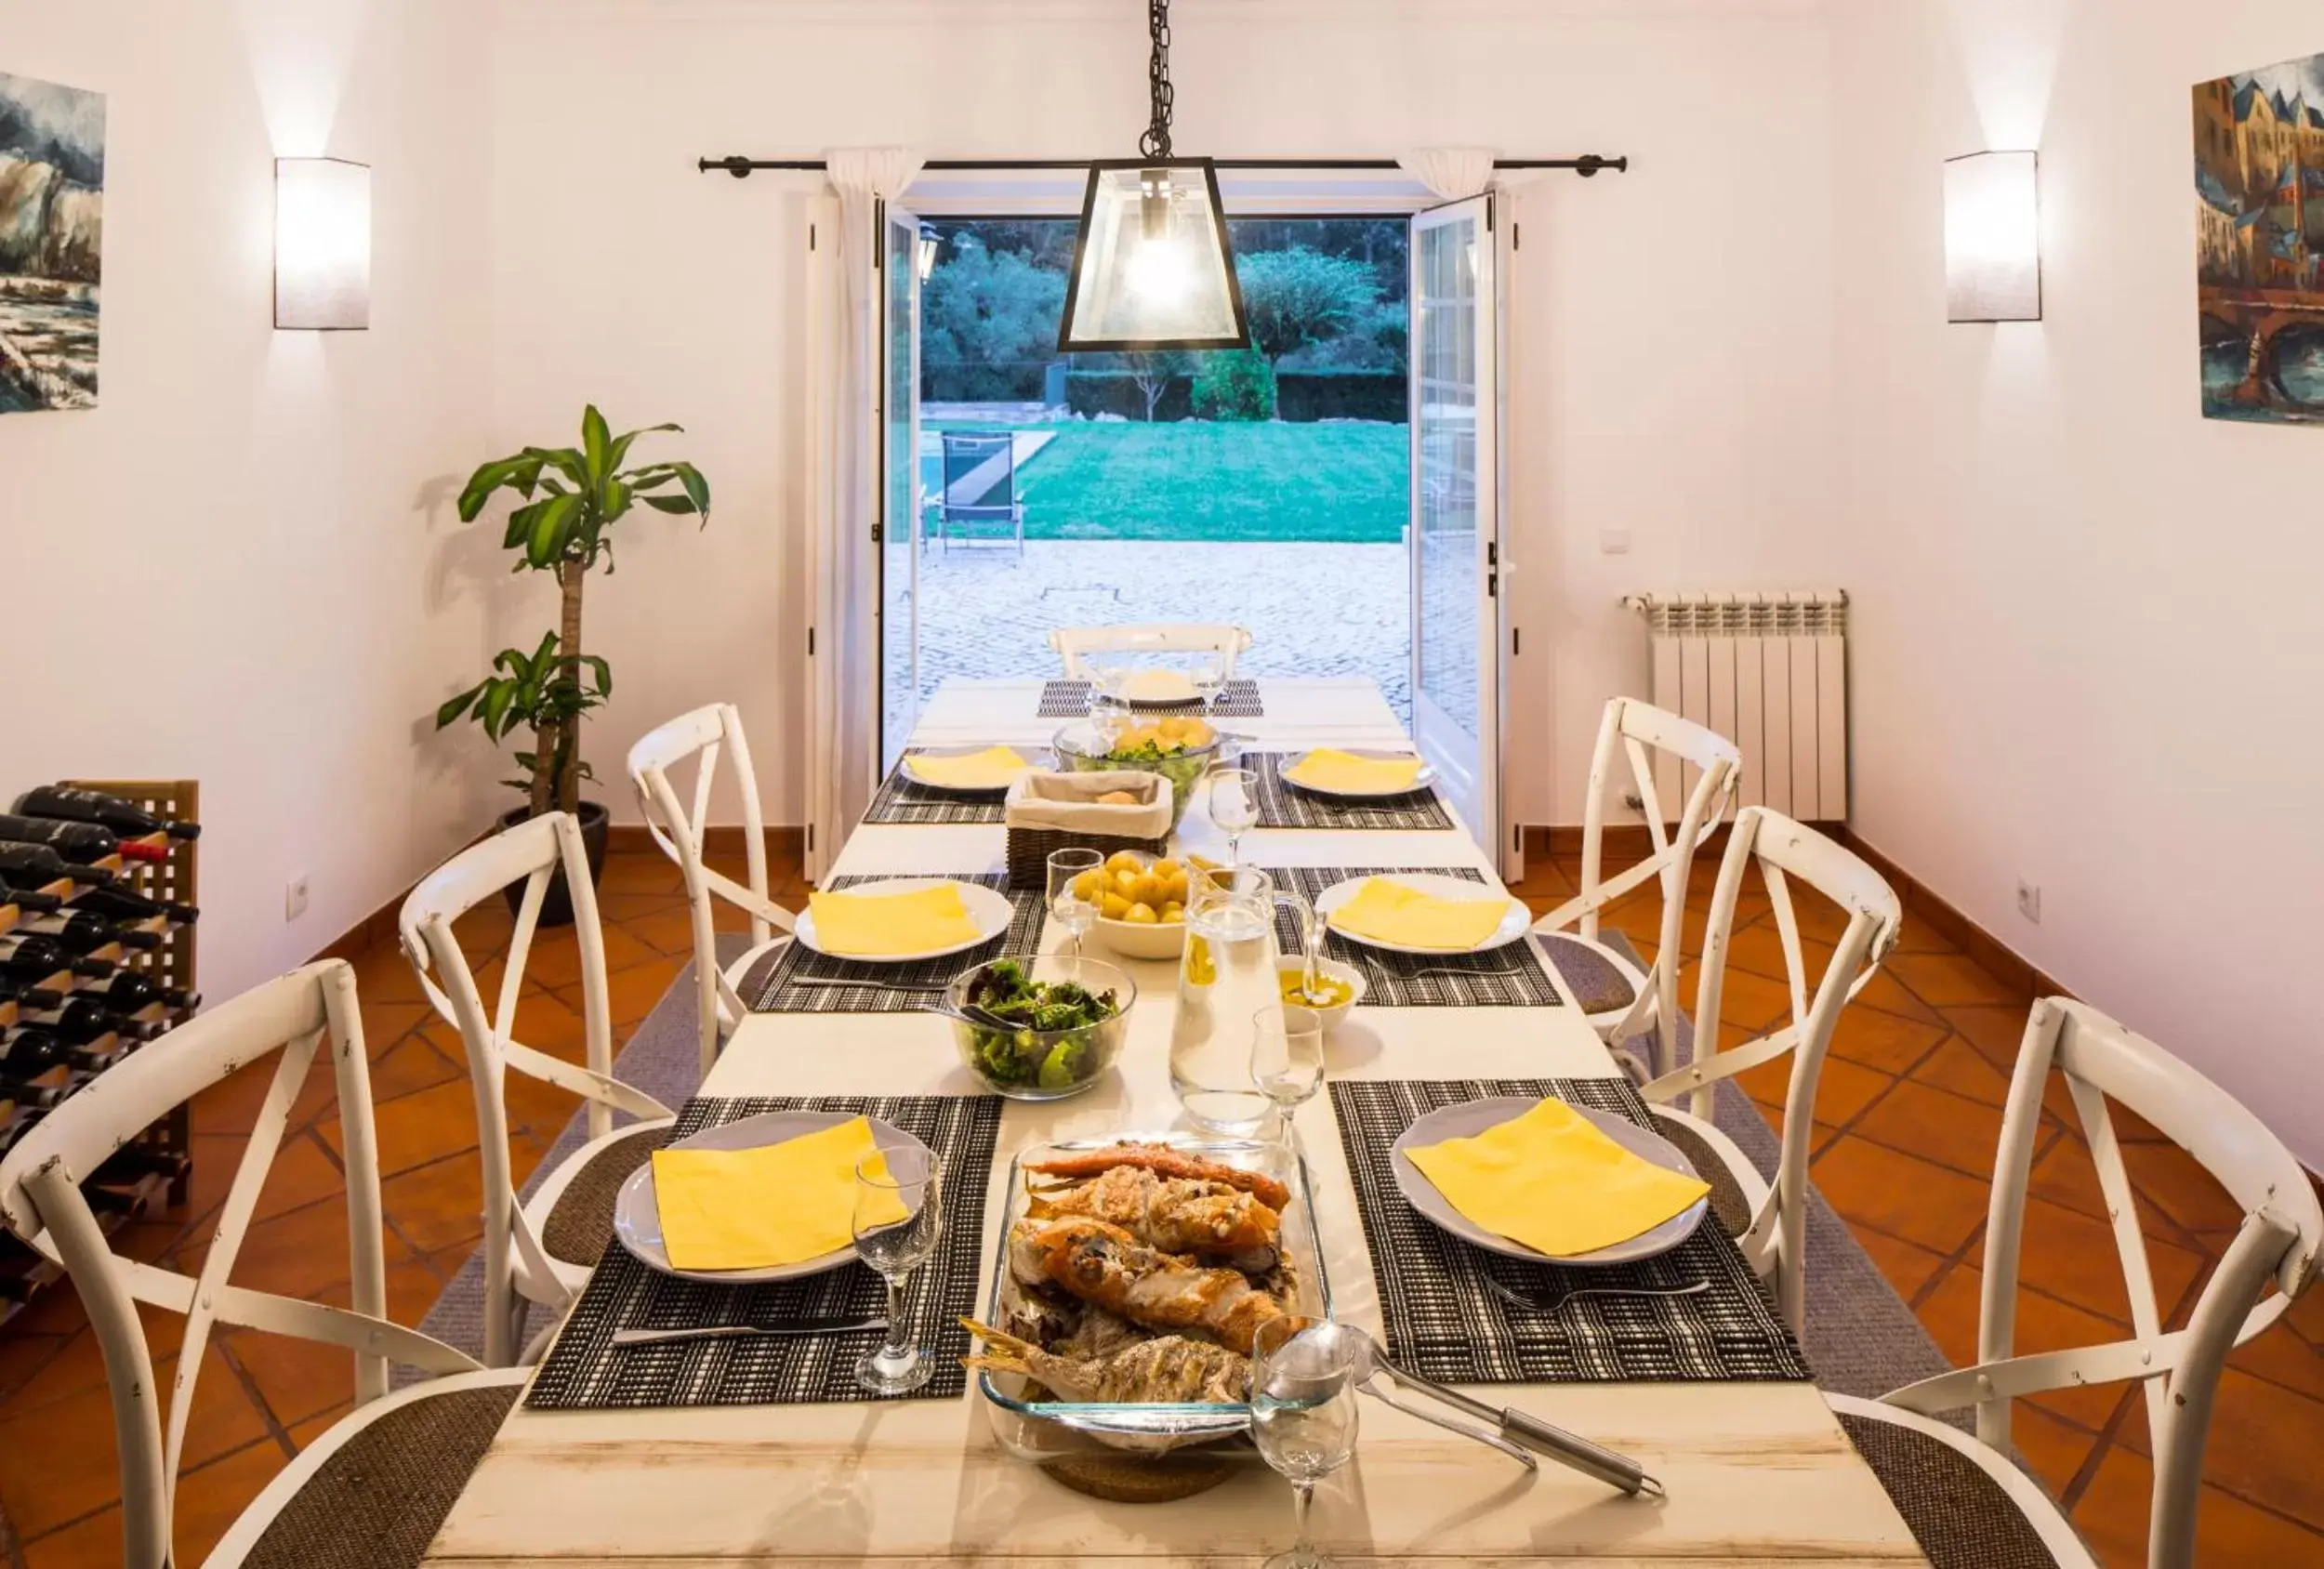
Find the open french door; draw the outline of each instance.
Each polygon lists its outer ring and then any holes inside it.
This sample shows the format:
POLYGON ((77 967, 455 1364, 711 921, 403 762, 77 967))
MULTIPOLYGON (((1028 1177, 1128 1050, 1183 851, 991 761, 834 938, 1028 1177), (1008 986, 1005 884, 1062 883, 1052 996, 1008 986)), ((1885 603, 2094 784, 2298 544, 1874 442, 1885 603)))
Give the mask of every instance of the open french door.
POLYGON ((1504 824, 1501 788, 1504 621, 1500 542, 1501 297, 1492 192, 1417 213, 1410 232, 1411 520, 1407 531, 1411 580, 1413 730, 1416 740, 1468 827, 1497 866, 1512 868, 1515 842, 1504 824))
POLYGON ((880 433, 878 699, 881 717, 878 778, 893 767, 917 722, 918 700, 918 574, 923 514, 919 429, 920 276, 918 269, 920 221, 908 211, 888 204, 882 209, 882 240, 879 252, 881 312, 878 426, 880 433))

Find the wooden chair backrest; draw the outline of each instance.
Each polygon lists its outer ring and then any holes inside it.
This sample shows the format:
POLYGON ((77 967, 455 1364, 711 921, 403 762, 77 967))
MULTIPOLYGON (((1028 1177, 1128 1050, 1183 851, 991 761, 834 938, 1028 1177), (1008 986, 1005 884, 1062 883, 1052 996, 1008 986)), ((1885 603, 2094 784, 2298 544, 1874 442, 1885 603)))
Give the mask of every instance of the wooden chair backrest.
POLYGON ((2000 1133, 1986 1240, 1978 1363, 1892 1392, 1887 1402, 1929 1415, 1974 1405, 1980 1440, 2007 1451, 2013 1399, 2068 1386, 2140 1381, 2155 1464, 2148 1563, 2158 1569, 2193 1565, 2195 1520, 2210 1419, 2226 1355, 2279 1319, 2316 1277, 2324 1239, 2324 1210, 2297 1159, 2252 1112, 2161 1047, 2084 1004, 2054 996, 2035 1002, 2022 1041, 2000 1133), (2054 1071, 2067 1085, 2108 1211, 2132 1312, 2132 1336, 2101 1345, 2019 1356, 2014 1349, 2026 1203, 2048 1077, 2054 1071), (2156 1295, 2143 1231, 2108 1102, 2127 1106, 2193 1156, 2243 1208, 2245 1219, 2179 1330, 2167 1329, 2156 1295))
POLYGON ((324 960, 265 983, 200 1015, 90 1081, 20 1138, 0 1164, 0 1215, 16 1236, 69 1272, 102 1352, 113 1407, 124 1499, 125 1562, 131 1569, 165 1569, 171 1560, 171 1511, 197 1380, 216 1325, 241 1326, 338 1346, 350 1355, 358 1405, 385 1395, 391 1363, 435 1375, 474 1371, 479 1365, 457 1350, 388 1320, 379 1177, 367 1061, 352 969, 342 960, 324 960), (191 1275, 115 1254, 80 1184, 113 1153, 159 1118, 236 1072, 272 1055, 277 1060, 197 1274, 191 1275), (350 1309, 233 1286, 230 1278, 297 1100, 327 1036, 335 1080, 350 1242, 350 1309), (186 1317, 166 1415, 155 1404, 152 1360, 138 1303, 182 1313, 186 1317))

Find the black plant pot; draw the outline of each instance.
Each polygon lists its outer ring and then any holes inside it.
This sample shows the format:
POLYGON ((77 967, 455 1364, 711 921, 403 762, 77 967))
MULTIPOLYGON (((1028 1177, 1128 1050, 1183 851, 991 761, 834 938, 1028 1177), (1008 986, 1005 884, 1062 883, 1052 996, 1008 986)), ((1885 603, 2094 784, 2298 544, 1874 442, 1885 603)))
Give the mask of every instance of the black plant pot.
MULTIPOLYGON (((588 868, 593 890, 601 879, 607 852, 610 818, 609 811, 600 803, 582 801, 576 812, 584 842, 588 868)), ((550 875, 538 921, 542 927, 561 927, 572 924, 574 916, 561 868, 550 875)), ((531 815, 528 806, 519 806, 501 815, 498 827, 505 832, 531 815)), ((503 890, 512 916, 520 910, 526 883, 521 879, 503 890)))

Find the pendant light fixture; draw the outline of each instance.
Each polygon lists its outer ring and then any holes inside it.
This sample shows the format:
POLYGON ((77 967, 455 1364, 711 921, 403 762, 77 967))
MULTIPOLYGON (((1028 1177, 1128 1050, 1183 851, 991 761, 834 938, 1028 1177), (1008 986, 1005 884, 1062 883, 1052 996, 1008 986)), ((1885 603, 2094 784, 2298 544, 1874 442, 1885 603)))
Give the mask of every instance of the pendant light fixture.
POLYGON ((1059 338, 1060 351, 1247 349, 1249 336, 1213 161, 1173 157, 1170 133, 1174 95, 1169 73, 1169 0, 1149 0, 1151 119, 1137 159, 1099 161, 1090 167, 1059 338))

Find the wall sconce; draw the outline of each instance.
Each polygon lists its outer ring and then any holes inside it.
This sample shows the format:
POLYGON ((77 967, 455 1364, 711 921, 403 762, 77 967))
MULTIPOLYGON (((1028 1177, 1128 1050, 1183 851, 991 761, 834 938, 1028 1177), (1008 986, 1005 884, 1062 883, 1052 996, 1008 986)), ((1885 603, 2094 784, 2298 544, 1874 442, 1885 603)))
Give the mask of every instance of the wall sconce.
POLYGON ((330 158, 287 158, 276 160, 275 327, 293 330, 366 330, 369 325, 372 231, 371 170, 368 165, 330 158))
POLYGON ((2028 151, 1983 152, 1948 160, 1945 172, 1945 223, 1948 321, 1958 323, 2040 321, 2042 317, 2038 153, 2028 151))
POLYGON ((915 256, 917 276, 923 283, 929 280, 940 257, 941 241, 937 231, 932 225, 923 223, 919 229, 915 256))

